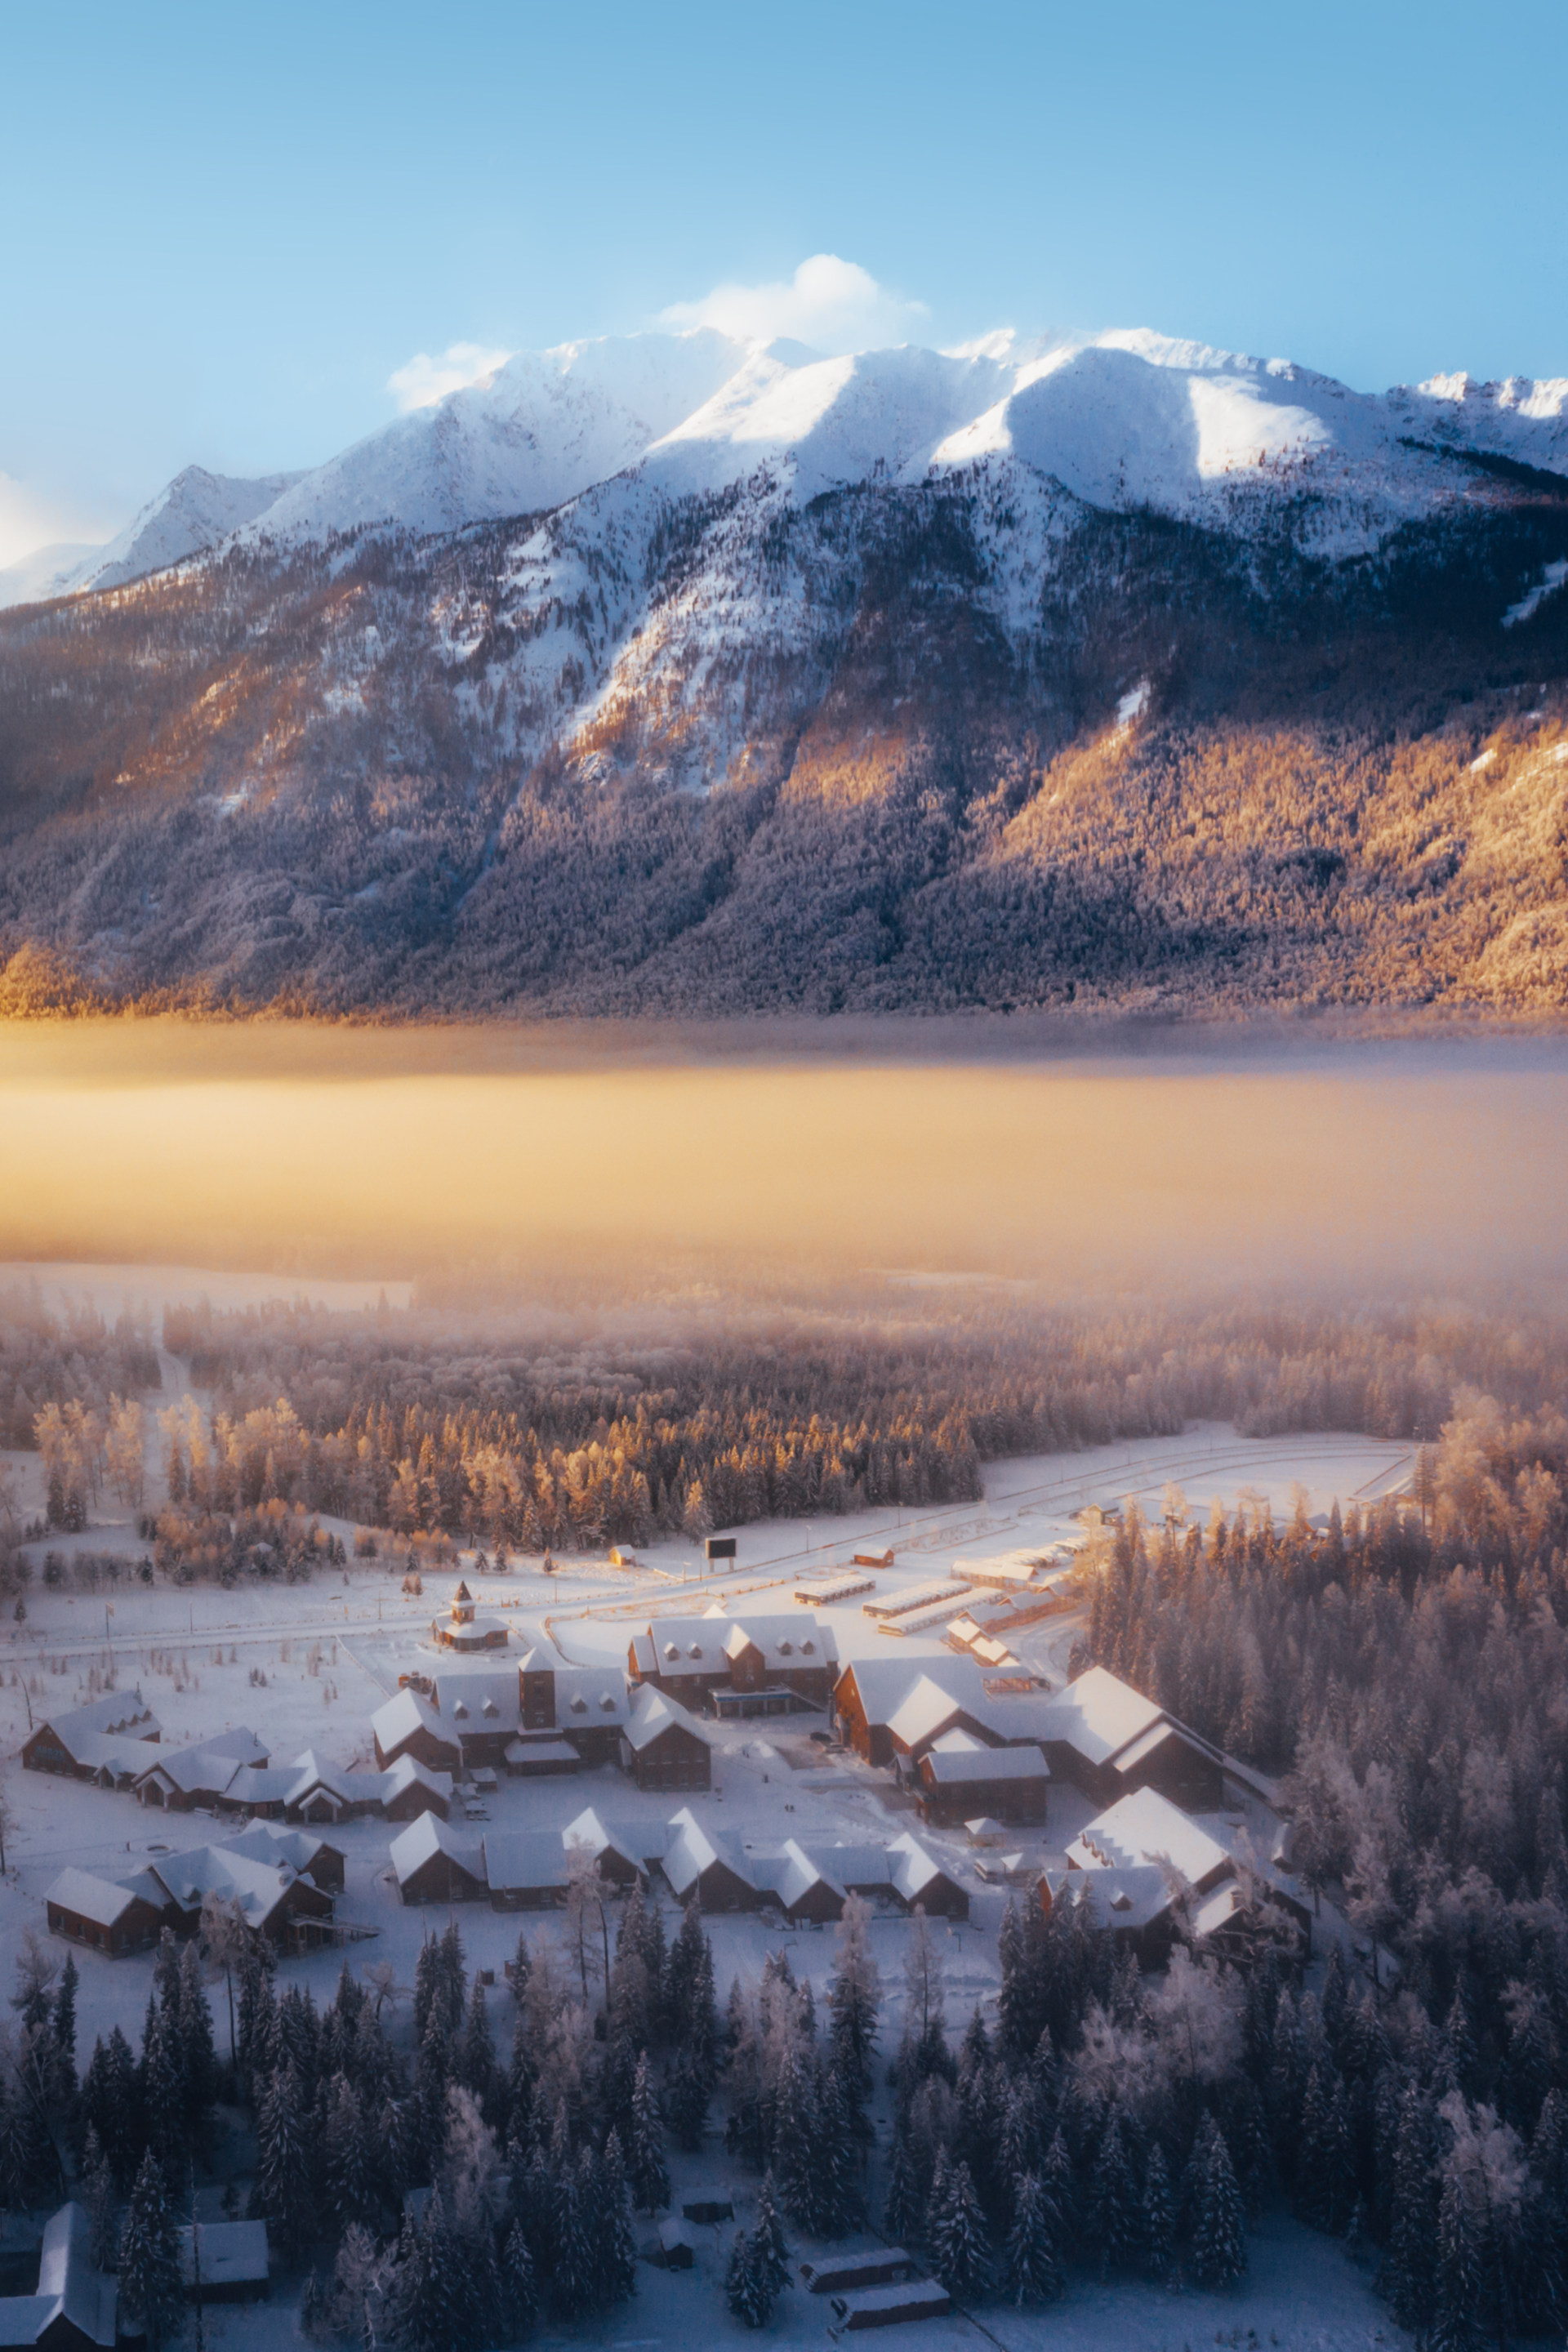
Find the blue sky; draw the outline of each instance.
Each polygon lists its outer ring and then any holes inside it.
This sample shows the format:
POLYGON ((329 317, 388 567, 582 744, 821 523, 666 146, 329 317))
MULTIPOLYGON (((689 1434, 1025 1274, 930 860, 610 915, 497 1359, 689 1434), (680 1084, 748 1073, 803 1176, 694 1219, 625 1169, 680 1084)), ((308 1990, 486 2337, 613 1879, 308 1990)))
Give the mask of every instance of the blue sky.
POLYGON ((722 313, 821 328, 824 339, 958 341, 1004 324, 1027 331, 1140 324, 1308 362, 1366 389, 1462 366, 1479 374, 1568 374, 1568 213, 1561 165, 1568 8, 1521 0, 1505 16, 1444 5, 863 5, 508 6, 292 5, 44 7, 0 1, 0 562, 46 537, 102 537, 184 462, 242 472, 312 464, 388 418, 453 345, 490 352, 648 325, 675 305, 694 315, 715 288, 787 288, 808 256, 835 254, 869 278, 721 303, 722 313))

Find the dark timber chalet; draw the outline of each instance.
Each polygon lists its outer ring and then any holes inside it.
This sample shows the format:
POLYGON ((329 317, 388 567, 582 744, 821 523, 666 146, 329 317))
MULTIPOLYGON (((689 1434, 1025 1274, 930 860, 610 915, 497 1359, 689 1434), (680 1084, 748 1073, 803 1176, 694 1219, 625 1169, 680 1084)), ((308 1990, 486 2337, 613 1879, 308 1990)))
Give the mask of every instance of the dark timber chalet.
POLYGON ((121 1787, 148 1764, 145 1743, 159 1743, 163 1728, 138 1692, 113 1692, 75 1708, 52 1715, 31 1732, 21 1750, 23 1768, 85 1780, 102 1779, 110 1786, 121 1787))
POLYGON ((642 1790, 667 1791, 705 1790, 711 1786, 711 1748, 708 1737, 686 1708, 659 1690, 646 1687, 636 1692, 623 1737, 622 1762, 642 1790))
POLYGON ((112 2352, 121 2337, 117 2280, 94 2269, 90 2251, 91 2228, 86 2210, 73 2200, 55 2211, 43 2233, 37 2293, 0 2298, 0 2347, 39 2347, 46 2352, 112 2352))
POLYGON ((377 1768, 384 1772, 404 1755, 410 1755, 430 1770, 456 1772, 462 1768, 462 1753, 458 1740, 443 1724, 439 1713, 427 1699, 411 1688, 402 1688, 373 1715, 372 1724, 377 1768))
POLYGON ((656 1689, 690 1709, 705 1709, 720 1700, 735 1702, 735 1712, 745 1712, 744 1700, 759 1704, 765 1694, 776 1696, 782 1707, 818 1708, 828 1706, 837 1675, 837 1647, 831 1626, 814 1617, 750 1614, 732 1619, 717 1608, 706 1615, 653 1620, 629 1644, 627 1673, 632 1684, 656 1689))

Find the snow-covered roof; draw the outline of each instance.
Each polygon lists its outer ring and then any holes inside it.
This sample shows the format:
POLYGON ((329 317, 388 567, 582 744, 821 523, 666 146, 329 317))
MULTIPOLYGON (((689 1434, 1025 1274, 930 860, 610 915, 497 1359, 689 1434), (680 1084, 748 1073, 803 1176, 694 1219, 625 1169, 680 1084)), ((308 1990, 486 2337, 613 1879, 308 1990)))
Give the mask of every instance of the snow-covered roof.
POLYGON ((706 1744, 712 1745, 708 1733, 689 1711, 660 1691, 645 1685, 635 1693, 625 1726, 625 1735, 635 1751, 639 1752, 675 1726, 684 1728, 706 1744))
POLYGON ((1117 1770, 1126 1773, 1136 1768, 1167 1738, 1174 1737, 1201 1748, 1217 1760, 1221 1752, 1169 1717, 1163 1717, 1116 1754, 1115 1760, 1117 1770))
POLYGON ((888 1720, 888 1729, 910 1748, 938 1735, 958 1714, 970 1711, 968 1702, 931 1674, 919 1674, 888 1720))
POLYGON ((1199 1888, 1216 1873, 1233 1868, 1231 1855, 1198 1822, 1153 1789, 1144 1788, 1130 1792, 1086 1825, 1067 1853, 1081 1869, 1167 1862, 1192 1885, 1199 1888))
POLYGON ((400 1689, 372 1715, 372 1729, 384 1752, 421 1729, 449 1744, 451 1737, 435 1707, 419 1693, 406 1686, 400 1689))
POLYGON ((151 1749, 141 1780, 160 1777, 185 1795, 205 1792, 225 1793, 239 1769, 260 1769, 268 1764, 268 1749, 253 1732, 242 1727, 184 1748, 151 1749))
MULTIPOLYGON (((265 2283, 268 2277, 269 2255, 267 2225, 259 2220, 199 2223, 200 2269, 204 2291, 265 2283)), ((188 2289, 195 2282, 194 2229, 185 2225, 178 2233, 182 2275, 188 2289)))
POLYGON ((159 1856, 149 1867, 174 1903, 183 1910, 197 1910, 209 1896, 226 1902, 236 1902, 249 1924, 259 1927, 274 1915, 298 1874, 289 1864, 270 1862, 258 1855, 223 1846, 202 1846, 179 1853, 159 1856))
POLYGON ((427 1767, 411 1754, 404 1753, 380 1776, 353 1776, 365 1779, 377 1778, 382 1785, 382 1803, 390 1802, 414 1784, 449 1801, 453 1792, 453 1777, 450 1771, 427 1767))
POLYGON ((76 1754, 72 1742, 78 1737, 92 1734, 110 1736, 132 1732, 140 1738, 160 1738, 162 1727, 138 1691, 130 1693, 111 1691, 73 1708, 47 1716, 42 1727, 47 1727, 69 1753, 76 1754))
POLYGON ((939 1785, 996 1781, 1042 1782, 1049 1780, 1049 1768, 1041 1751, 1037 1747, 1024 1746, 995 1748, 973 1748, 965 1749, 948 1748, 939 1742, 928 1751, 921 1764, 922 1774, 939 1785))
POLYGON ((258 1857, 286 1864, 300 1874, 309 1873, 323 1854, 342 1854, 328 1841, 310 1830, 287 1827, 264 1822, 253 1822, 242 1833, 226 1842, 230 1851, 250 1852, 258 1857))
POLYGON ((618 1665, 556 1667, 554 1674, 554 1705, 556 1727, 568 1731, 626 1722, 631 1707, 625 1670, 618 1665))
POLYGON ((568 1853, 561 1834, 546 1829, 496 1833, 487 1832, 482 1841, 483 1872, 492 1893, 564 1889, 569 1881, 568 1853))
POLYGON ((760 1890, 773 1894, 786 1911, 794 1909, 813 1887, 826 1884, 841 1901, 847 1891, 832 1877, 828 1867, 832 1848, 809 1849, 794 1838, 777 1843, 746 1844, 745 1852, 752 1882, 760 1890))
POLYGON ((448 1736, 460 1738, 463 1734, 516 1730, 521 1725, 521 1685, 516 1664, 491 1666, 462 1665, 442 1669, 434 1679, 434 1701, 448 1736))
POLYGON ((107 1769, 115 1780, 139 1777, 161 1751, 156 1745, 134 1734, 107 1734, 89 1731, 72 1734, 67 1749, 76 1765, 97 1775, 107 1769))
POLYGON ((814 1618, 803 1620, 798 1616, 746 1614, 734 1622, 723 1643, 724 1654, 732 1662, 750 1646, 759 1651, 769 1672, 816 1667, 833 1668, 837 1664, 837 1644, 831 1626, 814 1618))
POLYGON ((722 1864, 747 1884, 753 1884, 749 1861, 740 1842, 728 1833, 706 1829, 688 1807, 680 1809, 670 1820, 662 1864, 664 1874, 678 1899, 685 1900, 702 1874, 715 1864, 722 1864))
POLYGON ((1055 1899, 1088 1902, 1098 1925, 1127 1931, 1142 1930, 1168 1912, 1174 1898, 1168 1877, 1159 1867, 1150 1863, 1100 1869, 1070 1869, 1052 1878, 1055 1899))
POLYGON ((90 2253, 90 2224, 85 2210, 73 2200, 57 2210, 46 2226, 41 2247, 37 2296, 17 2301, 41 2300, 53 2307, 49 2315, 34 2332, 34 2340, 59 2316, 94 2345, 112 2348, 117 2336, 117 2282, 94 2269, 90 2253))
POLYGON ((956 1559, 952 1571, 955 1578, 974 1584, 1005 1587, 1028 1584, 1035 1575, 1042 1556, 1038 1550, 1025 1549, 1007 1551, 982 1558, 956 1559))
POLYGON ((1103 1667, 1091 1667, 1051 1696, 1048 1705, 1049 1727, 1044 1736, 1068 1745, 1093 1765, 1105 1764, 1164 1717, 1161 1707, 1103 1667))
POLYGON ((475 1879, 484 1882, 485 1865, 483 1851, 462 1842, 435 1812, 424 1811, 390 1843, 390 1859, 400 1886, 437 1853, 443 1853, 475 1879))
POLYGON ((563 1845, 569 1849, 574 1843, 584 1845, 597 1858, 611 1852, 640 1871, 644 1866, 642 1849, 646 1840, 643 1834, 621 1827, 610 1828, 595 1807, 584 1809, 560 1833, 563 1845))
POLYGON ((905 1902, 911 1905, 920 1900, 931 1885, 939 1880, 956 1885, 952 1877, 912 1833, 907 1832, 889 1842, 888 1851, 890 1868, 890 1881, 895 1890, 905 1902))
POLYGON ((138 1897, 131 1886, 69 1865, 58 1874, 47 1891, 46 1901, 105 1928, 112 1927, 138 1897))

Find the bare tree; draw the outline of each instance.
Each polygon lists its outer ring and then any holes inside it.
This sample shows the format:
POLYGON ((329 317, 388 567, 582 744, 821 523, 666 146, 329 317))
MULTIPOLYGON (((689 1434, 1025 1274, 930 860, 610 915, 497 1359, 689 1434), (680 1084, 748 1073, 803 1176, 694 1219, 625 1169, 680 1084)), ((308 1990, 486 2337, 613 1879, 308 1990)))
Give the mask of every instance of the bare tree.
POLYGON ((600 1973, 601 1958, 595 1947, 595 1927, 603 1944, 603 1974, 607 1986, 609 1975, 609 1956, 605 1887, 593 1850, 578 1840, 574 1840, 567 1856, 568 1881, 566 1916, 566 1943, 580 1974, 584 2007, 589 2000, 589 1976, 600 1973))

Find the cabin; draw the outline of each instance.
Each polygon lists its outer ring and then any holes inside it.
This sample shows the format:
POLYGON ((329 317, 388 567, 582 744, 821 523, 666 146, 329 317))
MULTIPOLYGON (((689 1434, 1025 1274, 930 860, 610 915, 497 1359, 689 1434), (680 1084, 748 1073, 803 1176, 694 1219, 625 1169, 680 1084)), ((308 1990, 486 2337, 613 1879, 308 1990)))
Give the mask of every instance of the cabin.
POLYGON ((380 1809, 385 1820, 407 1822, 428 1811, 444 1820, 448 1819, 453 1791, 453 1777, 451 1771, 430 1769, 416 1756, 405 1751, 384 1773, 380 1809))
POLYGON ((156 1760, 150 1761, 133 1782, 133 1792, 142 1805, 184 1811, 216 1808, 239 1770, 266 1769, 269 1752, 254 1732, 241 1727, 184 1748, 160 1748, 156 1760))
POLYGON ((163 1728, 138 1690, 132 1693, 111 1692, 75 1708, 53 1714, 31 1732, 21 1751, 24 1769, 89 1780, 122 1748, 132 1751, 142 1742, 159 1743, 163 1728))
POLYGON ((195 2300, 199 2293, 202 2304, 246 2302, 266 2299, 269 2287, 269 2250, 266 2222, 248 2220, 187 2225, 177 2231, 183 2284, 188 2299, 195 2300))
POLYGON ((1130 1947, 1141 1970, 1162 1969, 1168 1961, 1177 1926, 1179 1892, 1168 1874, 1154 1864, 1136 1864, 1086 1871, 1058 1867, 1042 1873, 1037 1885, 1037 1901, 1047 1918, 1060 1904, 1086 1904, 1095 1927, 1110 1931, 1118 1948, 1130 1947))
POLYGON ((1127 1795, 1086 1825, 1066 1851, 1069 1867, 1088 1870, 1152 1863, 1165 1866, 1195 1893, 1204 1894, 1235 1874, 1235 1864, 1230 1853, 1194 1821, 1154 1790, 1144 1788, 1127 1795))
POLYGON ((1224 1753, 1105 1668, 1091 1667, 1051 1697, 1043 1745, 1054 1775, 1067 1778, 1105 1805, 1137 1789, 1149 1788, 1193 1811, 1215 1811, 1223 1803, 1224 1753))
POLYGON ((952 2308, 951 2294, 936 2282, 929 2279, 911 2279, 900 2284, 850 2291, 829 2298, 839 2332, 858 2332, 885 2326, 907 2324, 949 2315, 952 2308))
POLYGON ((984 1746, 1041 1745, 1050 1695, 1036 1675, 1019 1671, 993 1672, 973 1657, 953 1656, 919 1662, 894 1657, 854 1660, 839 1676, 834 1691, 834 1718, 842 1738, 870 1764, 897 1766, 912 1781, 914 1765, 931 1746, 952 1730, 963 1730, 984 1746))
POLYGON ((1046 1826, 1050 1769, 1038 1747, 1026 1746, 997 1748, 981 1742, 969 1732, 956 1728, 941 1736, 919 1759, 913 1782, 921 1818, 934 1825, 953 1826, 982 1813, 1002 1823, 1042 1827, 1046 1826))
POLYGON ((174 1932, 190 1936, 199 1931, 204 1903, 212 1900, 235 1908, 254 1932, 281 1946, 297 1928, 330 1926, 334 1909, 332 1895, 284 1862, 237 1843, 233 1846, 205 1846, 156 1857, 147 1872, 164 1891, 174 1932))
POLYGON ((837 1643, 831 1626, 816 1619, 754 1614, 732 1620, 718 1606, 702 1617, 657 1619, 633 1639, 628 1649, 628 1677, 633 1684, 658 1690, 688 1707, 703 1708, 716 1692, 757 1693, 766 1690, 786 1694, 785 1707, 809 1709, 827 1706, 837 1675, 837 1643))
POLYGON ((500 1617, 479 1613, 477 1604, 465 1581, 461 1581, 453 1594, 446 1616, 437 1615, 432 1622, 432 1637, 438 1646, 460 1652, 474 1652, 506 1648, 509 1639, 509 1628, 500 1617))
POLYGON ((793 1838, 778 1843, 746 1843, 744 1852, 751 1876, 763 1900, 776 1905, 791 1925, 818 1925, 835 1922, 842 1916, 847 1891, 828 1874, 825 1865, 832 1849, 809 1850, 793 1838))
POLYGON ((621 1738, 621 1762, 642 1790, 707 1790, 711 1786, 711 1751, 710 1739, 688 1710, 658 1689, 644 1687, 637 1692, 621 1738))
POLYGON ((485 1901, 489 1893, 483 1850, 462 1843, 436 1814, 424 1811, 391 1843, 390 1856, 401 1899, 405 1906, 485 1901))
POLYGON ((419 1693, 405 1686, 371 1717, 376 1764, 384 1773, 405 1755, 411 1755, 430 1771, 456 1773, 463 1762, 459 1744, 443 1724, 437 1710, 419 1693))
POLYGON ((865 2253, 826 2254, 818 2262, 804 2262, 799 2265, 802 2283, 814 2294, 846 2293, 900 2283, 918 2276, 919 2263, 900 2247, 879 2246, 865 2253))
POLYGON ((122 1958, 154 1948, 169 1917, 166 1895, 148 1873, 121 1884, 69 1865, 54 1879, 45 1896, 49 1931, 111 1958, 122 1958))
POLYGON ((118 2281, 94 2268, 90 2253, 91 2226, 84 2208, 72 2200, 57 2210, 46 2226, 41 2245, 37 2289, 33 2295, 0 2297, 0 2347, 39 2347, 42 2352, 114 2352, 122 2325, 127 2336, 136 2331, 136 2317, 118 2312, 118 2281))
POLYGON ((704 1914, 760 1909, 763 1898, 741 1843, 724 1832, 705 1829, 688 1808, 682 1808, 671 1820, 661 1867, 678 1902, 684 1906, 695 1895, 704 1914))
POLYGON ((263 1822, 256 1822, 228 1843, 227 1851, 255 1855, 290 1866, 325 1893, 342 1894, 345 1884, 346 1859, 343 1852, 320 1837, 300 1829, 278 1828, 263 1822))
POLYGON ((625 1829, 613 1830, 605 1825, 596 1809, 588 1806, 561 1831, 562 1843, 569 1851, 574 1844, 585 1847, 595 1857, 602 1878, 624 1888, 646 1880, 648 1873, 641 1854, 641 1839, 625 1829))
POLYGON ((558 1906, 565 1902, 570 1878, 568 1850, 562 1835, 547 1829, 484 1835, 480 1846, 490 1904, 498 1910, 535 1909, 558 1906))

